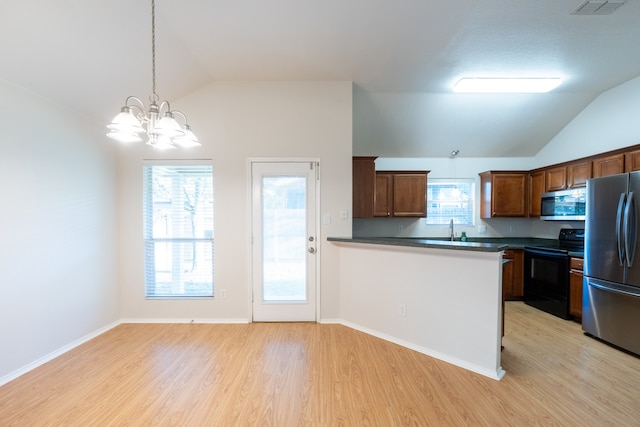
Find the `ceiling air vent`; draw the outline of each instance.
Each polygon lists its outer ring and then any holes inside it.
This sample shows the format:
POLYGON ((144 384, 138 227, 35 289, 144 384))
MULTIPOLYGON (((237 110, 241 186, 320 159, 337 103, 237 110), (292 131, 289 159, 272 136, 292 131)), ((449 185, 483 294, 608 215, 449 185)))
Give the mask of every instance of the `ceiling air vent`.
POLYGON ((574 15, 609 15, 611 14, 626 2, 626 0, 611 1, 607 1, 587 0, 574 10, 571 14, 574 15))

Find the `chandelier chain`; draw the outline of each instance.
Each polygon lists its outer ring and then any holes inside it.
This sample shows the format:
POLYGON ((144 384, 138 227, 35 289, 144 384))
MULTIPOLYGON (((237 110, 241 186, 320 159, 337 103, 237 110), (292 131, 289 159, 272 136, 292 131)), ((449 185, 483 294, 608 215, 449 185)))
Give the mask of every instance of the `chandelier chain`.
POLYGON ((152 93, 151 97, 157 98, 156 87, 156 67, 155 44, 155 0, 151 0, 152 17, 152 21, 151 25, 152 31, 152 93))

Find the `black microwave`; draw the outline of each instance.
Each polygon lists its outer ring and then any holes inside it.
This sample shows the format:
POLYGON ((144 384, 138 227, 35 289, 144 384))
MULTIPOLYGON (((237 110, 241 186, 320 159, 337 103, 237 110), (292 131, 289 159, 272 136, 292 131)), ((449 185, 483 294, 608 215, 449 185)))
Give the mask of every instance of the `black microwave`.
POLYGON ((545 220, 585 220, 586 204, 586 187, 552 192, 542 194, 541 199, 541 214, 540 219, 545 220))

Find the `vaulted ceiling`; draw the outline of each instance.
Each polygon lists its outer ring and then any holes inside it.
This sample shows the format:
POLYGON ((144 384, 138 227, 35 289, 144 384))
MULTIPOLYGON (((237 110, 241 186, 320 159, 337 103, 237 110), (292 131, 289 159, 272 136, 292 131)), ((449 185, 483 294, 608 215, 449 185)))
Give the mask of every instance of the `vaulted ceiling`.
MULTIPOLYGON (((348 80, 354 82, 354 153, 395 157, 445 157, 455 147, 465 156, 532 156, 600 93, 640 75, 640 0, 628 0, 610 14, 582 15, 573 13, 585 0, 329 0, 319 1, 283 0, 156 0, 157 90, 162 99, 177 99, 211 82, 231 80, 348 80), (450 88, 461 76, 560 76, 565 82, 550 94, 522 95, 454 95, 450 88)), ((151 0, 16 0, 3 2, 0 12, 0 77, 31 90, 107 124, 130 94, 145 98, 151 93, 151 0)), ((609 1, 601 11, 615 9, 609 1)))

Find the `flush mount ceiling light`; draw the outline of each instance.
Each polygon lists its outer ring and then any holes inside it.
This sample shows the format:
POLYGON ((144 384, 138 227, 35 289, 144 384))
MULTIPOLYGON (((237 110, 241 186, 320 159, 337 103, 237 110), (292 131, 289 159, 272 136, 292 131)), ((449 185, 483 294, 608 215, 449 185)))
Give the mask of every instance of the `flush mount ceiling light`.
POLYGON ((147 144, 157 149, 168 149, 178 147, 192 147, 201 145, 189 126, 186 116, 182 112, 171 109, 168 101, 161 101, 156 92, 155 59, 155 0, 151 0, 152 67, 152 93, 149 97, 150 104, 146 111, 144 104, 138 97, 132 96, 127 97, 125 103, 120 112, 107 127, 109 131, 106 136, 121 142, 139 142, 143 140, 143 134, 147 135, 147 144), (174 117, 176 114, 182 117, 185 123, 183 128, 174 117), (161 117, 161 111, 165 112, 161 117))
POLYGON ((454 85, 453 92, 464 93, 545 93, 552 90, 562 83, 560 78, 463 78, 454 85))

